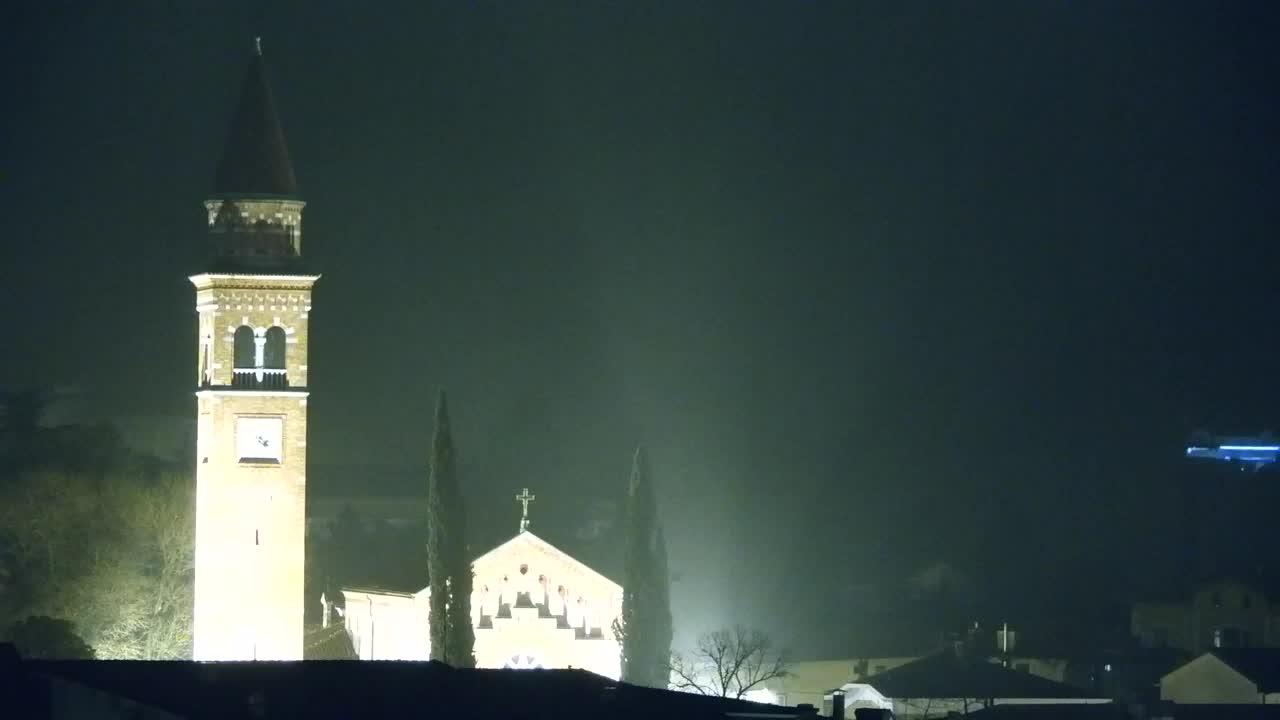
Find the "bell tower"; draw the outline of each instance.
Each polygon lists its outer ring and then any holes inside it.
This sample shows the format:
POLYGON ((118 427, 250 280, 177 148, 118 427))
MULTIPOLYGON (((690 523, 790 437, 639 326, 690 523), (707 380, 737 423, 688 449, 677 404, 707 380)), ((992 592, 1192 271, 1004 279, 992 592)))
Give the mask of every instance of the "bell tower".
POLYGON ((264 69, 260 46, 255 43, 210 198, 205 201, 209 255, 204 272, 193 276, 198 318, 196 501, 194 660, 301 660, 303 650, 305 506, 308 375, 308 329, 312 287, 319 275, 306 272, 302 260, 302 202, 264 69))

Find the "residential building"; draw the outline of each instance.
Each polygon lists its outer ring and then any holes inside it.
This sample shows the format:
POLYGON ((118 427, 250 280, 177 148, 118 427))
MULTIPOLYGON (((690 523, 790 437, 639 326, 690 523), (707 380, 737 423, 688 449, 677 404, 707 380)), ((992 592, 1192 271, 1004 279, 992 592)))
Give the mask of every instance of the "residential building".
POLYGON ((1280 608, 1257 586, 1236 580, 1224 579, 1201 586, 1184 599, 1167 602, 1142 602, 1133 604, 1131 615, 1131 634, 1145 647, 1171 647, 1195 654, 1219 648, 1280 647, 1280 608))
POLYGON ((1160 696, 1162 700, 1183 704, 1280 704, 1280 648, 1218 648, 1202 654, 1164 676, 1160 683, 1160 696))
POLYGON ((923 720, 944 717, 953 712, 965 714, 975 710, 1002 704, 1029 704, 1058 705, 1111 703, 1110 698, 1080 688, 1004 667, 981 656, 967 657, 961 652, 943 651, 867 678, 863 682, 893 701, 895 717, 923 720))

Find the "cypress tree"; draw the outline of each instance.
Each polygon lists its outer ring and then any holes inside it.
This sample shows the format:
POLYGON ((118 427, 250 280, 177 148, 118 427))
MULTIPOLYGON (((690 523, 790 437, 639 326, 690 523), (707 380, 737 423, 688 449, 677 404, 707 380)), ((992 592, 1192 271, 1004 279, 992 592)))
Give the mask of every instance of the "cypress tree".
POLYGON ((670 607, 670 578, 665 537, 661 523, 656 521, 655 554, 655 575, 656 579, 654 597, 654 687, 667 689, 670 679, 671 644, 673 637, 673 622, 670 607))
POLYGON ((465 514, 460 492, 455 485, 454 528, 458 541, 455 547, 452 565, 454 570, 450 578, 450 665, 461 668, 475 668, 474 643, 475 639, 471 616, 470 606, 473 584, 473 570, 465 538, 465 514))
POLYGON ((624 591, 621 618, 614 630, 622 645, 622 679, 630 683, 653 687, 666 688, 672 629, 669 598, 669 581, 664 537, 657 517, 656 502, 644 448, 637 448, 627 498, 625 528, 624 591))
POLYGON ((428 489, 428 568, 430 583, 429 631, 432 658, 457 667, 474 667, 474 634, 470 619, 471 567, 465 542, 465 518, 456 477, 456 462, 449 421, 446 394, 441 390, 436 410, 428 489))

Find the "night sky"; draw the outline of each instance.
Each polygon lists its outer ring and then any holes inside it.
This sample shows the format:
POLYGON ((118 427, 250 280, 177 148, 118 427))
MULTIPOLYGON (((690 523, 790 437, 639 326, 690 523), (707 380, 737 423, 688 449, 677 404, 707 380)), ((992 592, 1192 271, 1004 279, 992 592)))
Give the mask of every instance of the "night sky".
POLYGON ((313 492, 384 493, 422 490, 434 391, 447 388, 478 545, 516 530, 520 486, 534 489, 533 530, 592 559, 606 554, 591 534, 614 517, 637 443, 650 448, 671 551, 678 639, 737 620, 765 627, 802 655, 871 653, 909 578, 942 562, 970 577, 985 608, 1017 617, 1084 611, 1179 579, 1170 490, 1185 479, 1180 446, 1192 429, 1255 433, 1277 424, 1279 155, 1280 6, 1270 3, 981 2, 485 3, 172 2, 38 2, 0 10, 6 107, 0 127, 0 201, 5 223, 0 275, 0 379, 74 387, 95 417, 193 418, 196 318, 188 275, 202 267, 203 208, 255 34, 259 36, 304 200, 304 253, 322 268, 311 321, 310 457, 313 492))

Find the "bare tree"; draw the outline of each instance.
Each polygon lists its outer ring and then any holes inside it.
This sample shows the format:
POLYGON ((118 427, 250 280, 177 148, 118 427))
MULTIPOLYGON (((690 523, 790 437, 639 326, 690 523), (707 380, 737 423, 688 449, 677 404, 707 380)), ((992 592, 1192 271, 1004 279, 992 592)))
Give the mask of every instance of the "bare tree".
POLYGON ((777 650, 766 633, 738 625, 701 635, 694 650, 686 656, 673 653, 671 663, 671 684, 675 689, 708 695, 741 699, 750 691, 761 688, 770 680, 787 677, 789 665, 783 653, 777 650))
POLYGON ((9 548, 2 559, 13 582, 0 587, 0 627, 32 615, 72 621, 101 659, 176 659, 190 657, 193 562, 193 485, 184 473, 143 480, 123 473, 101 477, 69 471, 36 471, 0 488, 0 546, 9 548))

